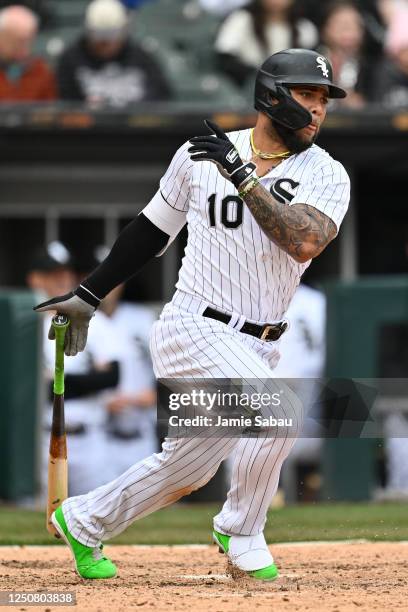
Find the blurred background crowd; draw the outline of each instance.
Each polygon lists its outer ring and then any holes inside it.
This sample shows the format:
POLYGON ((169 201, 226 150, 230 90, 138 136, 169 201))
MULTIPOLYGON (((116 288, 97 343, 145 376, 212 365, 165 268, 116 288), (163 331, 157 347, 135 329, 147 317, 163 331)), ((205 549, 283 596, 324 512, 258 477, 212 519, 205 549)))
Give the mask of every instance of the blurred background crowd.
MULTIPOLYGON (((259 65, 271 54, 291 46, 316 49, 332 61, 335 82, 348 91, 348 98, 333 102, 334 110, 355 113, 408 108, 408 0, 84 0, 0 0, 0 109, 82 107, 90 113, 149 109, 148 103, 176 104, 194 110, 206 104, 215 112, 233 108, 252 113, 254 75, 259 65)), ((105 256, 107 246, 96 246, 96 241, 111 245, 121 225, 146 205, 173 150, 173 139, 168 146, 166 134, 159 136, 163 114, 141 118, 154 130, 149 150, 144 132, 132 141, 126 164, 118 153, 125 148, 111 134, 112 152, 107 144, 105 131, 93 144, 91 162, 81 153, 86 134, 78 136, 75 145, 66 137, 53 149, 61 134, 44 144, 40 162, 26 154, 32 137, 19 141, 17 131, 3 141, 17 150, 0 168, 3 190, 0 227, 1 249, 8 259, 1 269, 1 283, 18 288, 25 282, 35 302, 71 291, 105 256), (161 139, 159 160, 155 137, 161 139), (53 150, 60 156, 53 166, 53 150), (100 220, 94 213, 97 204, 100 220)), ((82 493, 118 476, 132 464, 159 449, 162 434, 156 427, 156 386, 149 355, 149 331, 164 301, 171 293, 187 235, 181 234, 177 255, 166 254, 162 269, 154 268, 135 285, 122 286, 107 296, 91 324, 86 352, 66 362, 66 417, 68 436, 70 496, 82 493)), ((354 195, 359 205, 351 208, 339 251, 332 251, 329 265, 316 263, 317 280, 327 272, 345 277, 355 265, 354 273, 407 272, 408 240, 406 217, 387 196, 401 184, 400 156, 394 155, 392 176, 386 163, 376 169, 385 173, 380 187, 371 180, 376 167, 363 167, 354 195), (371 214, 368 220, 359 202, 370 199, 371 214), (356 253, 356 242, 361 248, 360 262, 356 253)), ((275 376, 294 378, 318 378, 326 372, 326 304, 324 294, 304 284, 299 288, 288 313, 292 326, 281 342, 282 357, 275 376)), ((311 429, 297 443, 282 472, 282 500, 316 500, 321 492, 322 442, 311 429)), ((408 497, 408 422, 406 413, 391 414, 385 427, 386 453, 381 455, 381 496, 408 497)), ((41 402, 40 499, 44 500, 50 424, 54 345, 47 338, 49 317, 42 318, 43 392, 41 402)), ((202 499, 220 499, 229 463, 222 468, 220 479, 210 486, 202 499)), ((387 355, 392 367, 381 374, 406 376, 406 363, 387 355)), ((14 115, 7 115, 6 130, 13 127, 14 115)), ((406 327, 393 334, 403 340, 406 327)), ((377 138, 374 126, 366 138, 377 138)))
POLYGON ((353 108, 361 108, 368 104, 400 106, 408 102, 408 3, 404 0, 330 0, 322 2, 317 0, 140 0, 29 0, 14 1, 0 0, 0 100, 5 102, 67 100, 120 107, 144 101, 178 99, 195 101, 199 95, 216 100, 251 98, 254 72, 266 57, 284 48, 303 47, 320 50, 333 64, 335 81, 349 92, 349 97, 336 103, 353 108))

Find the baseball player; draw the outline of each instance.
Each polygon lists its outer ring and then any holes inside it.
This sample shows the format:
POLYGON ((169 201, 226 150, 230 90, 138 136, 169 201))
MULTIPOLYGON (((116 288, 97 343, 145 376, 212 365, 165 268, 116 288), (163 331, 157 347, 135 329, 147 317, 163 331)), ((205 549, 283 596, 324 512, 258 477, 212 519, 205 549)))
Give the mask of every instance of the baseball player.
MULTIPOLYGON (((207 135, 192 138, 177 151, 151 202, 121 233, 107 258, 75 291, 39 305, 36 310, 56 309, 72 319, 65 350, 69 356, 85 349, 88 324, 101 300, 111 289, 139 270, 152 256, 160 256, 187 222, 188 241, 173 299, 165 307, 152 329, 150 347, 157 378, 265 379, 271 393, 280 388, 272 376, 279 357, 279 339, 287 327, 284 315, 304 271, 336 236, 349 203, 350 182, 344 167, 314 143, 326 116, 328 99, 345 97, 345 92, 332 83, 332 68, 326 58, 310 50, 292 49, 277 53, 267 59, 257 73, 254 102, 258 113, 255 127, 226 134, 216 125, 206 120, 207 135)), ((223 507, 214 519, 213 538, 232 563, 255 579, 272 580, 279 574, 263 535, 267 511, 277 488, 281 466, 292 447, 301 421, 294 420, 291 434, 274 436, 263 430, 249 437, 167 437, 161 452, 139 462, 115 480, 87 494, 67 499, 52 517, 53 523, 71 548, 78 573, 85 578, 106 578, 116 575, 116 566, 103 555, 102 542, 122 532, 129 524, 201 487, 213 476, 222 460, 235 450, 230 491, 223 507)))

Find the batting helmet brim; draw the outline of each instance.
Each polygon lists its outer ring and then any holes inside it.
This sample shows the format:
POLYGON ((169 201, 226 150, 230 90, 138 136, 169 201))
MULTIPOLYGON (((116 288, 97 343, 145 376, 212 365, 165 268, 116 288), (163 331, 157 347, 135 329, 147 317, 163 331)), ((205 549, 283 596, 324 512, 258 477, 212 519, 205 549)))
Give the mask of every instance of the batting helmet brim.
POLYGON ((273 90, 277 84, 283 85, 287 87, 305 85, 327 87, 328 89, 329 98, 338 99, 342 99, 347 96, 347 92, 341 88, 329 82, 327 78, 315 76, 311 79, 304 77, 293 77, 287 78, 279 76, 273 76, 261 70, 262 75, 260 78, 263 85, 273 90))

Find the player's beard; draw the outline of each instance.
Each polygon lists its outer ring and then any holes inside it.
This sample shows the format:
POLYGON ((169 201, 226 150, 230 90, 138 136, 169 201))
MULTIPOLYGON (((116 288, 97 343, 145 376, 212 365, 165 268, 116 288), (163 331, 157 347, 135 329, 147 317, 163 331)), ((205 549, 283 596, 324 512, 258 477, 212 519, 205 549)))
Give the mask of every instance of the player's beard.
POLYGON ((298 133, 298 131, 292 130, 272 120, 272 124, 274 129, 282 141, 289 151, 293 154, 297 154, 301 153, 311 147, 314 143, 318 135, 318 130, 316 133, 310 140, 303 139, 298 133))

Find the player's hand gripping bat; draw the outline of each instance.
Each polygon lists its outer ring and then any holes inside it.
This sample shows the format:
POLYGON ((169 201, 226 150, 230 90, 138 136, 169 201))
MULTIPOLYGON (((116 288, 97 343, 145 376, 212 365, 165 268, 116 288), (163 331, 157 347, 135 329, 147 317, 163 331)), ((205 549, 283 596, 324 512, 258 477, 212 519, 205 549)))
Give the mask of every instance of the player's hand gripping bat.
POLYGON ((47 512, 46 525, 49 532, 59 538, 60 536, 56 531, 51 521, 51 515, 68 496, 68 477, 67 454, 64 409, 64 346, 65 334, 70 322, 67 316, 62 314, 56 314, 51 321, 55 334, 55 358, 53 412, 49 451, 47 512))

